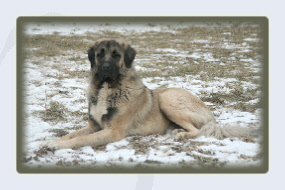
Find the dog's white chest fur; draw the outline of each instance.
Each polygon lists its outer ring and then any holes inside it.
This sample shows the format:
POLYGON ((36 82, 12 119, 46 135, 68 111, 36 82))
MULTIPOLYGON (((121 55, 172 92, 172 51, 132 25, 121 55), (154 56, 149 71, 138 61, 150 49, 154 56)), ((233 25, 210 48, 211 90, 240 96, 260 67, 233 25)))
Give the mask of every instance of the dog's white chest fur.
POLYGON ((108 113, 107 109, 108 107, 108 103, 107 99, 110 94, 111 94, 111 90, 108 88, 108 84, 106 83, 104 83, 103 86, 103 88, 101 88, 98 95, 97 103, 96 107, 95 105, 92 105, 90 109, 90 113, 98 123, 99 124, 100 124, 103 128, 101 119, 103 115, 108 113))

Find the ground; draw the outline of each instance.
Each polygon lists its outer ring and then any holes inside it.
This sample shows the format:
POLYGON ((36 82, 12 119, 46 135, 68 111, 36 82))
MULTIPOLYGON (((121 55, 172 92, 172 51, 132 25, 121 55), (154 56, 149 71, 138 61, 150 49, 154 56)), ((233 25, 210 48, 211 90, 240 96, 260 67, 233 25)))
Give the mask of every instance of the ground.
POLYGON ((42 142, 56 139, 66 134, 86 126, 88 117, 88 107, 86 95, 90 65, 87 55, 87 50, 97 39, 106 38, 124 38, 138 51, 134 64, 144 83, 150 89, 165 87, 174 87, 186 89, 199 97, 209 106, 220 125, 230 124, 248 128, 255 131, 259 130, 261 126, 260 118, 262 111, 262 106, 260 102, 262 93, 261 79, 262 73, 262 40, 260 26, 246 23, 194 23, 162 24, 146 23, 142 24, 128 23, 103 23, 83 24, 75 23, 31 23, 25 26, 23 44, 25 57, 24 72, 25 78, 24 85, 25 89, 23 102, 25 106, 24 119, 24 151, 22 159, 26 167, 42 167, 51 166, 60 168, 67 167, 91 168, 100 166, 107 167, 121 166, 128 167, 144 167, 148 168, 159 167, 197 168, 214 167, 259 167, 262 163, 262 137, 259 133, 247 138, 236 137, 219 140, 212 138, 201 137, 177 142, 170 138, 170 130, 166 135, 134 136, 100 147, 93 147, 87 146, 75 150, 69 149, 50 151, 39 148, 42 142))

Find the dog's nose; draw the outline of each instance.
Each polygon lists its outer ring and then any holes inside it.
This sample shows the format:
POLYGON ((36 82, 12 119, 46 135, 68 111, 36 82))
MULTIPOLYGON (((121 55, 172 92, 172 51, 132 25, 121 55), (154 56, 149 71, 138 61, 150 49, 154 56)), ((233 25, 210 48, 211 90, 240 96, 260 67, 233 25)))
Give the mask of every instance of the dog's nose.
POLYGON ((105 71, 110 70, 111 66, 112 65, 108 62, 104 62, 102 66, 102 69, 105 71))

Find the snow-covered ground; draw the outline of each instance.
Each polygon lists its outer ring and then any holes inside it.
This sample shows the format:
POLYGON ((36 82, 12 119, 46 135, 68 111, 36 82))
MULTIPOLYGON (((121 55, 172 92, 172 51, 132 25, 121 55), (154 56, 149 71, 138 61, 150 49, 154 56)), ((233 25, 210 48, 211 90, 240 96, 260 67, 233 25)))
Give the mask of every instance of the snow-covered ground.
MULTIPOLYGON (((170 138, 170 131, 165 135, 152 135, 144 137, 136 136, 127 138, 115 143, 111 143, 105 146, 92 148, 88 146, 74 150, 70 149, 57 150, 53 152, 40 149, 40 144, 45 141, 54 140, 65 134, 76 130, 87 125, 87 107, 86 90, 88 83, 89 62, 86 55, 70 49, 64 56, 54 56, 50 58, 35 55, 27 56, 24 67, 25 77, 25 89, 24 96, 25 112, 24 116, 25 136, 24 150, 25 166, 30 167, 46 166, 61 167, 112 167, 116 166, 135 167, 139 166, 152 168, 157 167, 191 167, 196 168, 207 166, 228 167, 233 166, 246 167, 258 167, 262 165, 262 151, 261 146, 262 136, 257 136, 249 139, 235 138, 229 138, 221 140, 202 137, 181 142, 176 142, 170 138), (73 55, 80 56, 80 62, 69 60, 73 55)), ((83 35, 87 33, 100 33, 100 36, 104 35, 104 31, 113 31, 126 35, 131 35, 155 32, 169 33, 176 35, 178 29, 198 26, 194 24, 183 24, 170 27, 166 25, 130 24, 119 24, 101 23, 91 26, 87 24, 73 23, 60 24, 56 23, 30 23, 25 28, 25 36, 52 34, 61 36, 76 35, 83 35)), ((230 86, 239 83, 242 90, 255 89, 261 85, 247 81, 240 81, 236 78, 225 78, 217 77, 205 80, 201 78, 201 74, 208 75, 201 70, 200 75, 187 74, 180 76, 151 76, 142 79, 148 88, 153 89, 160 87, 172 87, 183 88, 199 96, 214 93, 228 94, 234 90, 230 86)), ((135 62, 137 70, 141 72, 160 72, 160 68, 151 68, 143 65, 152 63, 152 59, 163 62, 168 56, 175 59, 172 64, 164 67, 170 69, 175 69, 180 60, 191 59, 196 64, 202 61, 211 64, 226 65, 225 59, 216 58, 212 53, 201 49, 194 52, 187 49, 181 50, 170 47, 152 48, 153 54, 143 57, 139 53, 135 62)), ((205 103, 211 106, 218 122, 222 124, 238 125, 252 129, 259 129, 261 125, 260 121, 261 107, 251 112, 239 110, 232 107, 215 106, 210 102, 205 103)), ((261 40, 253 35, 244 39, 242 43, 234 43, 227 40, 218 42, 216 46, 244 55, 253 50, 251 44, 261 40)), ((259 72, 262 67, 260 60, 249 58, 239 60, 253 72, 259 72)), ((190 44, 199 44, 203 47, 211 47, 212 38, 200 39, 189 39, 190 44)), ((258 97, 247 102, 242 102, 247 105, 259 103, 260 98, 258 97)), ((226 61, 234 62, 236 58, 235 54, 230 54, 226 61)), ((232 36, 231 32, 222 32, 223 37, 232 36)), ((238 100, 234 102, 225 102, 230 106, 242 101, 238 100)), ((36 51, 38 47, 27 48, 27 51, 36 51)), ((137 49, 143 48, 136 44, 132 44, 137 49)), ((200 24, 199 27, 208 27, 207 24, 200 24)), ((84 39, 92 44, 92 40, 84 39)), ((178 38, 175 43, 179 44, 178 38)), ((227 25, 223 27, 231 27, 227 25)))

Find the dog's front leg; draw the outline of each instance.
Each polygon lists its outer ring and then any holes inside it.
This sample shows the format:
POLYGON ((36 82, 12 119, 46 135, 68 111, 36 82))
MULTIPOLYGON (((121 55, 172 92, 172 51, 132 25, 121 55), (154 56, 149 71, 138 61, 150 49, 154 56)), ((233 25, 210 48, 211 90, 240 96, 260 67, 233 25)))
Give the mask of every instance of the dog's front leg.
POLYGON ((98 131, 100 130, 100 126, 92 119, 89 119, 88 122, 88 126, 76 131, 70 133, 64 136, 59 139, 52 141, 48 141, 41 144, 41 147, 47 146, 53 142, 66 141, 72 139, 76 137, 87 135, 98 131))
POLYGON ((109 143, 118 141, 124 138, 125 136, 121 133, 115 129, 105 129, 98 132, 92 134, 76 137, 72 139, 68 140, 60 141, 53 141, 48 144, 47 145, 48 148, 53 149, 65 149, 69 148, 74 149, 84 146, 90 146, 95 147, 109 143))

